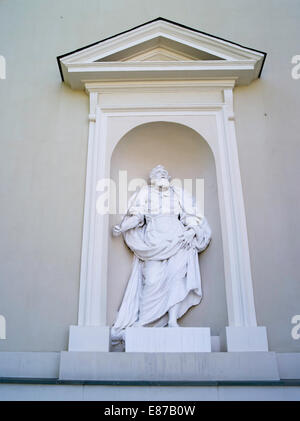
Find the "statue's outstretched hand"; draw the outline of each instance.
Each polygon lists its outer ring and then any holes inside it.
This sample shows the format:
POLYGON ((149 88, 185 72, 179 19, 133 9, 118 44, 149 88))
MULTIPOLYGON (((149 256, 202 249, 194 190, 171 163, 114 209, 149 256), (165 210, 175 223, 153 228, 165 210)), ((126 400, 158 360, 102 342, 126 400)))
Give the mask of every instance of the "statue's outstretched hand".
POLYGON ((113 236, 117 236, 121 235, 122 231, 120 225, 115 225, 114 227, 113 225, 112 232, 113 236))
POLYGON ((127 231, 133 228, 137 227, 140 221, 138 216, 132 215, 134 216, 131 216, 125 220, 122 221, 121 225, 115 225, 112 230, 113 236, 118 236, 122 233, 127 231))

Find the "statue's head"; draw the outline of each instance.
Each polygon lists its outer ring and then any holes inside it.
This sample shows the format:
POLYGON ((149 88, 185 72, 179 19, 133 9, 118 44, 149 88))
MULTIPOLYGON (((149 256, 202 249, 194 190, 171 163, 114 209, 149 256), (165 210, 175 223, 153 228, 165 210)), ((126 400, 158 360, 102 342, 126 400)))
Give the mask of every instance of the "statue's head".
POLYGON ((152 185, 153 185, 160 188, 168 188, 169 186, 169 182, 170 176, 169 178, 168 171, 162 165, 158 165, 152 169, 149 175, 150 180, 152 185))

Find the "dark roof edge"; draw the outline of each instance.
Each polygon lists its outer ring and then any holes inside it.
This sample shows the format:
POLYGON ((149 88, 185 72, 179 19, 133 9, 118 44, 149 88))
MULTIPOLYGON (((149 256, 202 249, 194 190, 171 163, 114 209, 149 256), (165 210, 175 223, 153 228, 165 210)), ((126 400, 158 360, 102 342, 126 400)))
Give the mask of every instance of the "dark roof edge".
POLYGON ((160 20, 166 22, 167 22, 192 31, 198 33, 220 40, 231 43, 232 44, 252 51, 260 53, 264 55, 263 60, 259 74, 257 78, 260 78, 266 57, 267 53, 262 51, 244 46, 235 42, 230 41, 221 37, 215 36, 210 34, 190 27, 170 20, 162 17, 159 17, 154 19, 134 27, 114 35, 93 43, 64 54, 57 56, 57 61, 61 77, 64 83, 64 79, 62 71, 61 64, 60 60, 65 57, 69 55, 73 54, 100 43, 116 37, 124 34, 144 26, 149 24, 160 20))

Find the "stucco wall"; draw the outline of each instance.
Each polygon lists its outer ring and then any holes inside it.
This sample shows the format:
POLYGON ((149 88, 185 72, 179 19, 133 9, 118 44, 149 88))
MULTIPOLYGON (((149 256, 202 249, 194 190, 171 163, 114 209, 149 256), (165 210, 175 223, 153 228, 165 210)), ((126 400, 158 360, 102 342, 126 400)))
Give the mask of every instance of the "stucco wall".
POLYGON ((0 210, 0 311, 7 319, 7 340, 0 340, 0 350, 31 350, 50 351, 66 349, 68 325, 77 323, 77 314, 85 175, 88 129, 87 115, 88 101, 84 92, 75 92, 62 84, 56 62, 56 56, 118 33, 160 16, 268 53, 261 79, 249 86, 235 89, 235 105, 238 146, 248 228, 256 307, 258 322, 268 328, 270 348, 277 351, 300 351, 300 342, 291 338, 291 316, 300 313, 299 258, 299 150, 299 93, 300 81, 291 78, 291 57, 299 53, 299 27, 300 9, 298 0, 210 0, 163 0, 126 0, 104 1, 94 0, 43 0, 2 0, 0 4, 0 52, 7 60, 7 79, 0 81, 0 172, 1 205, 0 210))

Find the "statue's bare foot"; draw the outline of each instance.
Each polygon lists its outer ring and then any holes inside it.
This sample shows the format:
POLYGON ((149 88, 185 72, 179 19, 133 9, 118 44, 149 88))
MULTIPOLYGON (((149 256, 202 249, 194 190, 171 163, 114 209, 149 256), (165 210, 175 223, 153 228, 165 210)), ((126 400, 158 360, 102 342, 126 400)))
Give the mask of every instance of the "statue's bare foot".
POLYGON ((179 326, 176 320, 172 320, 170 321, 169 319, 168 326, 169 327, 179 327, 179 326))

